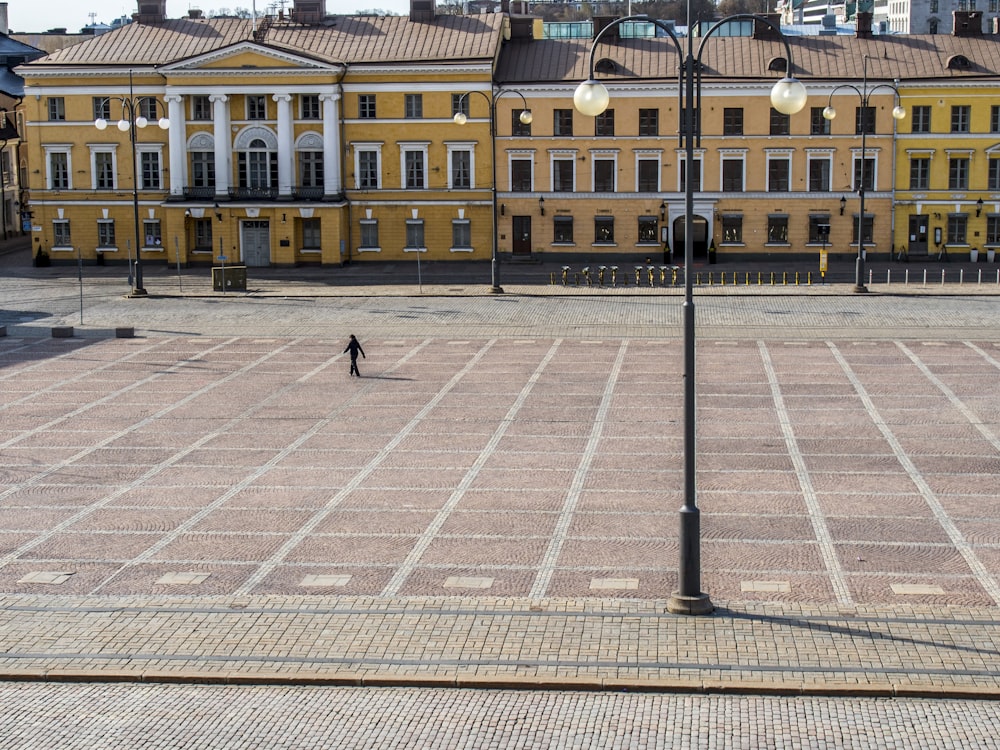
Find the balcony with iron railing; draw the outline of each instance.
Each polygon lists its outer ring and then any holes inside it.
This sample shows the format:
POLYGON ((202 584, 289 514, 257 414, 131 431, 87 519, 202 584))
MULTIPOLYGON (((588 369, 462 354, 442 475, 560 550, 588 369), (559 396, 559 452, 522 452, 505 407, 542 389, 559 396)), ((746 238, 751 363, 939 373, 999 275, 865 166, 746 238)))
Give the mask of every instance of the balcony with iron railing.
MULTIPOLYGON (((343 192, 327 197, 322 186, 295 186, 292 191, 291 195, 279 196, 278 188, 268 187, 229 187, 227 191, 228 200, 241 201, 274 202, 280 200, 290 200, 316 202, 340 202, 344 200, 343 192)), ((183 191, 184 200, 192 201, 211 202, 218 200, 215 187, 200 187, 184 186, 183 191)))

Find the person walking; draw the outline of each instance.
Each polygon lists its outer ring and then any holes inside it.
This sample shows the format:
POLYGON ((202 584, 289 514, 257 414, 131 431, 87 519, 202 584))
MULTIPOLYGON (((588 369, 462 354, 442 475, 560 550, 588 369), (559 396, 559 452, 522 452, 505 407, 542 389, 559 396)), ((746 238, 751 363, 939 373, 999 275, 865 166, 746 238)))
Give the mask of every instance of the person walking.
POLYGON ((350 375, 361 377, 357 365, 358 354, 360 353, 362 358, 366 358, 365 354, 355 335, 351 334, 347 346, 343 353, 350 353, 351 364, 350 375))

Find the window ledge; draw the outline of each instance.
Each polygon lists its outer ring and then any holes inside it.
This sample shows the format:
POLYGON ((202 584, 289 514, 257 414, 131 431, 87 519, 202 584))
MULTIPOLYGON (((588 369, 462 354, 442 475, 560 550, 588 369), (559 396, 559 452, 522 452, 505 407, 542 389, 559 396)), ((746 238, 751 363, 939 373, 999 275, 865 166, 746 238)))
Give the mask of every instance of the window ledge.
POLYGON ((75 252, 76 248, 69 246, 53 246, 50 251, 53 252, 75 252))
POLYGON ((141 248, 141 251, 148 252, 165 252, 165 250, 162 246, 156 247, 158 246, 151 246, 147 247, 145 246, 141 248))
POLYGON ((318 248, 300 248, 298 251, 299 253, 304 255, 315 254, 317 255, 322 253, 322 250, 318 248))
POLYGON ((464 247, 456 248, 452 247, 454 248, 449 248, 449 252, 456 253, 473 253, 474 249, 470 247, 464 247))
POLYGON ((362 248, 358 247, 356 251, 359 253, 377 253, 381 252, 381 247, 372 247, 362 248))

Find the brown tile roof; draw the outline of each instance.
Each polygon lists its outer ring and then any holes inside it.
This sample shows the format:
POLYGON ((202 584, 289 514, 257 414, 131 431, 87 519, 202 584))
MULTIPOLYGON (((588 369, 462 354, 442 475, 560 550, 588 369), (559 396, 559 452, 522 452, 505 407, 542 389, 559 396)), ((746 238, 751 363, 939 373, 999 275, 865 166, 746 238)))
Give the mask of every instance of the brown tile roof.
MULTIPOLYGON (((473 16, 441 16, 429 23, 412 22, 407 16, 368 17, 360 16, 331 17, 323 25, 309 26, 279 20, 264 27, 263 45, 331 62, 364 63, 412 61, 429 62, 457 62, 494 57, 503 21, 501 13, 473 16)), ((153 25, 134 23, 57 52, 39 61, 38 65, 161 65, 185 59, 253 39, 253 27, 250 20, 230 18, 174 19, 153 25)))
MULTIPOLYGON (((871 80, 901 80, 990 78, 1000 76, 1000 36, 960 37, 945 35, 907 36, 882 36, 865 39, 843 35, 829 36, 788 37, 797 77, 855 81, 863 79, 862 58, 868 56, 868 75, 871 80), (969 70, 949 70, 946 61, 955 54, 965 55, 971 62, 969 70)), ((587 78, 591 40, 511 40, 502 51, 495 78, 502 84, 525 84, 582 80, 587 78)), ((785 47, 780 41, 758 40, 746 37, 713 37, 706 41, 701 60, 706 78, 720 75, 728 79, 773 78, 778 74, 768 70, 768 64, 775 57, 785 57, 785 47)), ((601 43, 596 59, 608 58, 619 65, 619 77, 629 79, 676 80, 679 62, 672 40, 666 39, 622 39, 616 45, 601 43)), ((681 39, 682 50, 686 53, 686 39, 681 39)), ((599 79, 615 77, 598 74, 599 79)))

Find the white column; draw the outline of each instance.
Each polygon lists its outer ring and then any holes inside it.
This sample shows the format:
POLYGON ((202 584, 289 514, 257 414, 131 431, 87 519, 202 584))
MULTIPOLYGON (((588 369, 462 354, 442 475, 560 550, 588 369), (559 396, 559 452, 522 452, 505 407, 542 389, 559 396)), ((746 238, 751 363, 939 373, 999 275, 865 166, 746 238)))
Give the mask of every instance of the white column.
POLYGON ((209 96, 209 100, 213 103, 213 124, 215 171, 216 185, 215 190, 217 198, 228 199, 228 193, 231 177, 231 138, 229 133, 228 98, 225 94, 214 94, 209 96))
POLYGON ((278 176, 278 190, 279 198, 284 197, 289 199, 292 195, 293 168, 294 158, 294 135, 292 119, 292 96, 288 94, 275 94, 271 97, 277 104, 278 176))
POLYGON ((324 197, 331 197, 342 192, 341 175, 341 163, 340 134, 338 110, 340 93, 320 94, 323 110, 323 147, 324 169, 324 197))
POLYGON ((180 200, 183 196, 183 188, 186 182, 186 157, 185 136, 186 130, 182 97, 175 94, 168 94, 164 98, 168 106, 168 118, 171 124, 168 130, 169 166, 169 193, 171 198, 180 200))

